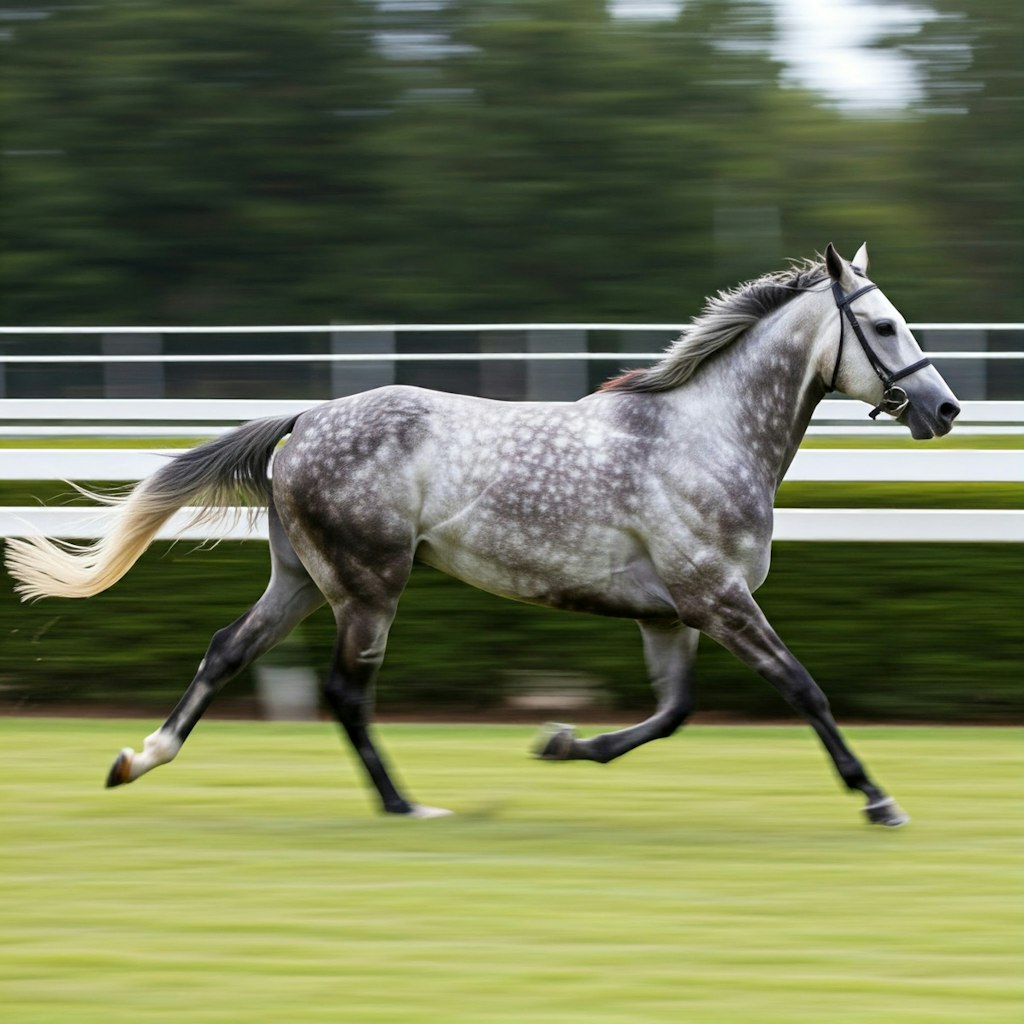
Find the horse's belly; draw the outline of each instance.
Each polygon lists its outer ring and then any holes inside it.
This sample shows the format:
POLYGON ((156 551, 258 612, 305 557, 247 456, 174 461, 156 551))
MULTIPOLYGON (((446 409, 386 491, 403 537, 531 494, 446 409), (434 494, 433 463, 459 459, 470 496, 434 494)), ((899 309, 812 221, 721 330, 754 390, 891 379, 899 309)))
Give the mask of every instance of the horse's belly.
POLYGON ((653 567, 643 558, 624 559, 610 564, 602 570, 580 564, 571 558, 540 564, 523 557, 506 561, 482 557, 464 549, 445 550, 426 542, 420 545, 416 554, 418 560, 479 589, 516 601, 563 609, 617 617, 642 618, 673 616, 675 612, 669 593, 654 572, 653 567))

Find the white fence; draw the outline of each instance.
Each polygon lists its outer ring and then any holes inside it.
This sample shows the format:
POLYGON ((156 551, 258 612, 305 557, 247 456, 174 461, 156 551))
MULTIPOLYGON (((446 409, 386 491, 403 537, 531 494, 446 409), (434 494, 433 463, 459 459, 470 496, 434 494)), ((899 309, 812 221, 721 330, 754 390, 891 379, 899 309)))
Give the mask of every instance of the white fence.
MULTIPOLYGON (((235 423, 259 416, 300 412, 312 403, 297 401, 188 401, 92 400, 42 402, 0 399, 0 434, 33 428, 68 435, 81 434, 83 422, 96 432, 144 434, 156 424, 165 433, 190 436, 221 432, 235 423)), ((813 541, 1024 541, 1024 511, 1006 510, 778 509, 774 539, 813 541)), ((799 451, 786 478, 791 481, 978 482, 1024 483, 1024 450, 896 448, 805 448, 799 451)), ((154 449, 95 448, 0 448, 0 480, 35 480, 135 481, 152 473, 179 449, 154 449)), ((66 537, 96 536, 102 529, 104 510, 78 507, 21 507, 0 508, 0 536, 44 535, 66 537)), ((266 525, 260 516, 251 525, 245 516, 229 517, 224 523, 183 530, 188 514, 180 513, 159 533, 160 538, 197 540, 266 538, 266 525)), ((961 416, 979 429, 999 434, 1024 421, 1024 402, 966 402, 961 416)), ((833 400, 820 403, 815 420, 825 432, 835 432, 863 415, 866 407, 857 402, 833 400)))
MULTIPOLYGON (((1024 542, 1024 513, 1017 510, 780 509, 775 512, 774 541, 919 542, 1024 542)), ((97 536, 102 532, 105 510, 85 508, 0 507, 0 536, 22 536, 41 535, 53 537, 84 538, 97 536)), ((265 516, 261 513, 252 524, 241 509, 221 523, 187 527, 188 512, 178 513, 158 532, 158 539, 196 541, 267 539, 265 516)))
MULTIPOLYGON (((321 400, 400 380, 504 397, 537 400, 574 400, 623 366, 642 365, 656 359, 686 325, 679 323, 571 323, 375 324, 329 324, 186 327, 163 326, 27 327, 0 326, 0 398, 22 394, 25 380, 44 385, 49 367, 71 394, 91 387, 106 400, 140 398, 147 402, 178 392, 184 379, 224 379, 225 372, 255 385, 247 394, 257 395, 268 380, 295 382, 294 393, 321 400), (435 347, 451 338, 451 347, 473 351, 421 351, 435 347), (266 351, 267 338, 278 338, 278 352, 266 351), (83 371, 68 379, 67 366, 83 371), (296 345, 316 351, 294 351, 296 345)), ((1024 335, 1022 323, 920 323, 910 324, 962 399, 984 400, 1005 392, 1007 379, 1019 383, 1024 398, 1024 352, 1015 335, 1024 335)), ((895 433, 899 428, 858 418, 847 425, 812 423, 811 433, 873 434, 895 433)), ((16 430, 22 436, 54 434, 51 426, 28 423, 16 430)), ((117 433, 117 426, 84 425, 79 434, 117 433)), ((150 436, 168 435, 168 428, 151 420, 144 431, 150 436)), ((960 434, 981 433, 987 427, 961 420, 960 434)), ((1020 416, 1005 425, 1005 433, 1024 433, 1020 416)))
MULTIPOLYGON (((789 481, 829 482, 850 481, 904 482, 985 482, 1024 483, 1024 450, 939 450, 855 448, 827 449, 806 448, 799 451, 785 478, 789 481)), ((93 448, 67 449, 31 448, 0 449, 0 480, 56 480, 135 481, 154 473, 170 457, 181 452, 181 448, 125 449, 93 448)))
MULTIPOLYGON (((210 437, 256 417, 297 414, 317 403, 311 400, 265 399, 34 399, 0 398, 0 437, 65 436, 210 437)), ((886 421, 868 421, 864 404, 850 400, 834 399, 821 402, 814 413, 808 433, 841 436, 907 435, 905 429, 886 421)), ((965 401, 956 428, 958 434, 1010 435, 1024 432, 1024 401, 965 401)))
MULTIPOLYGON (((0 399, 0 437, 88 436, 209 437, 255 417, 299 412, 316 402, 303 400, 107 399, 0 399)), ((781 509, 776 514, 776 540, 923 541, 1024 541, 1024 512, 1016 510, 781 509)), ((802 448, 786 480, 816 481, 957 482, 1024 483, 1024 452, 1017 450, 802 448)), ((659 357, 658 352, 582 352, 562 350, 449 353, 346 352, 288 354, 174 355, 163 352, 66 356, 39 353, 0 355, 0 364, 71 362, 133 363, 328 362, 364 363, 495 361, 581 362, 595 360, 634 363, 659 357)), ((155 448, 151 450, 87 448, 0 448, 0 480, 45 480, 135 481, 152 473, 175 450, 155 448)), ((397 331, 448 332, 468 331, 563 332, 606 330, 676 332, 681 324, 468 324, 462 325, 236 327, 232 328, 1 328, 0 335, 287 334, 329 332, 335 335, 392 334, 397 331)), ((103 509, 0 507, 0 536, 39 534, 68 537, 94 537, 101 529, 103 509)), ((1017 434, 1024 432, 1024 401, 964 401, 958 433, 1017 434)), ((827 400, 817 408, 809 433, 845 435, 904 433, 903 428, 866 422, 866 407, 855 401, 827 400)), ((159 535, 197 540, 267 536, 264 522, 259 517, 251 526, 245 517, 181 532, 187 513, 181 513, 159 535)), ((933 358, 954 360, 1020 360, 1024 352, 969 351, 930 352, 933 358)), ((1024 330, 1021 324, 917 324, 915 330, 956 331, 1024 330)))

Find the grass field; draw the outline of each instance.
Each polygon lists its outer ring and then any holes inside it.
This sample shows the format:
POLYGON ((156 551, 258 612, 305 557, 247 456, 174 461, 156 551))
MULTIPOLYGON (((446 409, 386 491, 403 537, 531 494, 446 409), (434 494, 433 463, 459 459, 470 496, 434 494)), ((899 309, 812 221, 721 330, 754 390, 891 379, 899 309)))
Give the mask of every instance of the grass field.
POLYGON ((380 733, 418 799, 456 809, 455 818, 423 822, 379 817, 329 725, 203 722, 176 762, 121 790, 103 791, 101 779, 119 746, 141 742, 154 722, 0 718, 3 840, 0 849, 0 1005, 9 1024, 156 1022, 466 1022, 778 1024, 861 1022, 1000 1024, 1021 1019, 1024 991, 1020 962, 1022 911, 1022 729, 851 728, 853 744, 915 818, 899 832, 870 828, 860 822, 859 800, 840 791, 810 733, 800 727, 693 727, 675 739, 645 748, 612 766, 541 763, 525 757, 532 731, 516 726, 388 725, 380 733))

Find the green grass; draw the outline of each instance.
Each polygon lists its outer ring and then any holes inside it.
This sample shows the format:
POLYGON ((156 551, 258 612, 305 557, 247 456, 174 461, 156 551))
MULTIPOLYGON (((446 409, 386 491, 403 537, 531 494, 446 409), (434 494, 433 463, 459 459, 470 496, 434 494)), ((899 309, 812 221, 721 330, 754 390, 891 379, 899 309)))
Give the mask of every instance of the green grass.
POLYGON ((849 730, 855 746, 916 819, 895 833, 861 824, 858 799, 841 792, 808 730, 795 727, 693 727, 672 741, 652 745, 611 766, 542 764, 524 757, 531 731, 518 727, 389 725, 380 731, 418 799, 455 808, 455 818, 425 822, 381 818, 328 724, 203 723, 175 763, 128 787, 106 793, 101 780, 118 746, 139 743, 153 722, 0 718, 4 836, 0 852, 0 1005, 11 1024, 198 1022, 300 1024, 319 1021, 583 1024, 896 1022, 996 1024, 1020 1020, 1022 730, 863 728, 849 730))
MULTIPOLYGON (((980 483, 941 483, 807 482, 783 482, 777 501, 778 507, 837 507, 1015 509, 1024 506, 1024 489, 1018 484, 980 483)), ((1013 450, 1024 448, 1024 435, 959 435, 955 433, 924 443, 915 441, 909 436, 839 436, 817 435, 804 438, 802 446, 808 448, 916 448, 923 450, 938 448, 982 450, 988 449, 1013 450)), ((207 438, 114 438, 69 436, 38 438, 0 438, 0 448, 96 448, 152 450, 162 448, 191 447, 207 438)), ((12 505, 59 504, 88 504, 60 481, 0 481, 0 504, 12 505)), ((103 491, 112 488, 110 482, 78 481, 90 489, 103 491)))
POLYGON ((836 482, 784 481, 777 494, 776 507, 870 508, 934 508, 1013 509, 1024 507, 1024 486, 1018 483, 902 482, 840 481, 836 482))
POLYGON ((1024 434, 1000 434, 996 427, 991 435, 957 434, 955 426, 953 432, 942 438, 935 438, 925 441, 916 441, 909 434, 873 436, 867 435, 811 435, 804 438, 801 446, 807 448, 892 448, 915 448, 927 451, 935 448, 978 450, 997 449, 1024 449, 1024 434))

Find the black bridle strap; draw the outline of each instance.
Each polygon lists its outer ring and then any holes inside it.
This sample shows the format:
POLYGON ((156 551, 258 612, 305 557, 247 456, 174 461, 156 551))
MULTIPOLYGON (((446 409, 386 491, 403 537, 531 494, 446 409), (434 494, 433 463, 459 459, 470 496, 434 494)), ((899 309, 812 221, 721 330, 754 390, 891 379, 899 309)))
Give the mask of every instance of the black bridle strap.
POLYGON ((846 295, 838 282, 832 282, 832 289, 836 304, 840 312, 840 333, 836 359, 829 390, 835 391, 843 349, 845 321, 848 321, 869 362, 882 383, 884 388, 883 401, 868 414, 873 420, 882 412, 906 406, 906 394, 903 389, 894 387, 896 382, 931 364, 927 357, 895 371, 890 370, 868 343, 860 324, 850 306, 858 298, 878 287, 870 283, 846 295))

